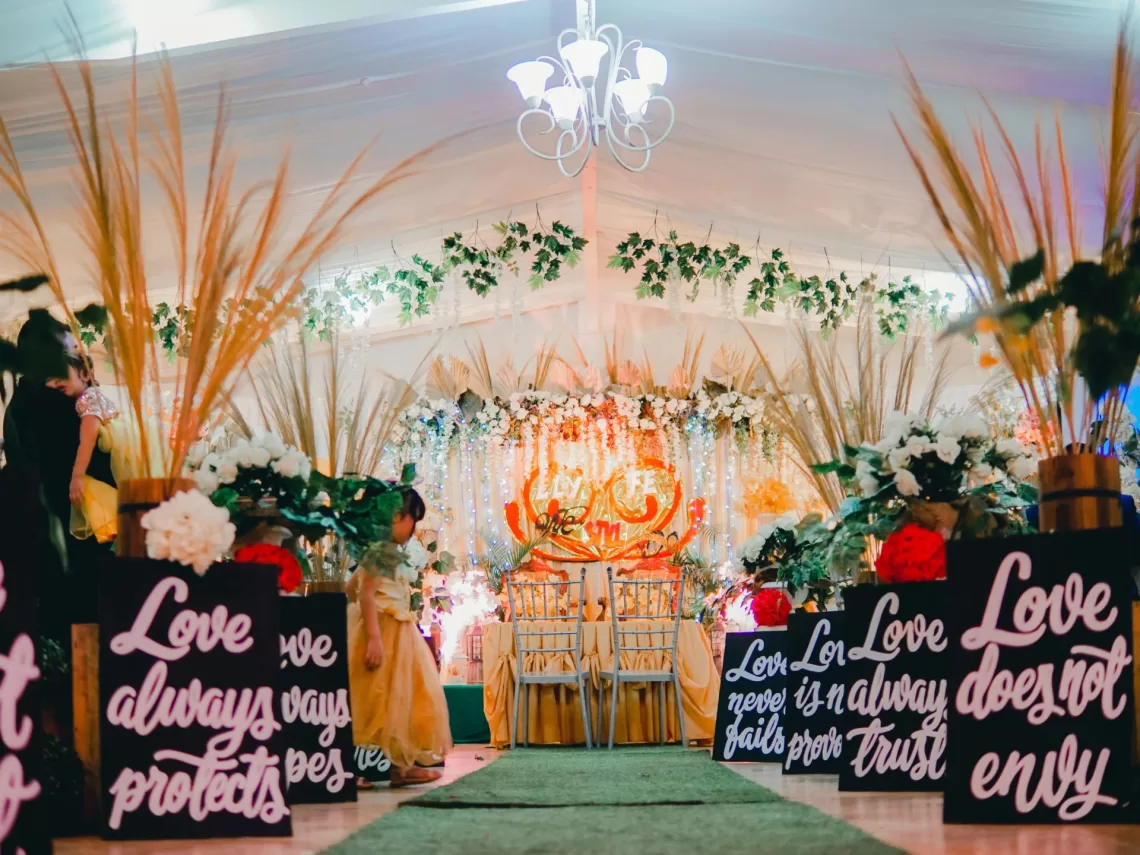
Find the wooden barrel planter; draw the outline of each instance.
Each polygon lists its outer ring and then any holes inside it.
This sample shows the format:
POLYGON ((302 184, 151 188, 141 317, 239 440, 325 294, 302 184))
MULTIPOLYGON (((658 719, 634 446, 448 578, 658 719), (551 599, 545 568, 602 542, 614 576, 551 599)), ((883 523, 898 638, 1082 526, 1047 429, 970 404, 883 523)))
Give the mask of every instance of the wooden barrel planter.
POLYGON ((1043 459, 1038 464, 1040 493, 1039 510, 1039 522, 1041 531, 1065 531, 1117 527, 1123 524, 1121 505, 1119 462, 1113 457, 1088 453, 1084 454, 1069 454, 1043 459))
POLYGON ((116 544, 116 552, 119 557, 142 557, 147 557, 145 532, 141 524, 142 516, 179 492, 196 489, 195 481, 185 478, 143 478, 125 480, 118 485, 119 506, 118 519, 118 536, 116 544))

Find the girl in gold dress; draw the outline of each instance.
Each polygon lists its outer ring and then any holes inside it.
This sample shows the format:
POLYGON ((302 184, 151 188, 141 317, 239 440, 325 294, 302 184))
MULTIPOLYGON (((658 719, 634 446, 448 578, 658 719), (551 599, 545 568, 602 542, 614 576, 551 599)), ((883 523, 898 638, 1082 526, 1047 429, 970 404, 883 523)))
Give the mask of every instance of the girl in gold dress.
MULTIPOLYGON (((424 767, 438 764, 451 748, 448 711, 435 659, 419 630, 416 616, 410 609, 411 587, 419 571, 402 562, 389 543, 370 549, 348 583, 348 631, 350 694, 355 745, 378 745, 392 764, 390 787, 397 788, 438 780, 440 771, 424 767)), ((412 538, 416 523, 423 519, 426 509, 422 498, 413 488, 404 487, 402 508, 393 517, 393 541, 401 548, 412 538)))
MULTIPOLYGON (((76 410, 80 417, 80 440, 72 472, 69 494, 72 505, 70 528, 72 535, 81 540, 93 536, 100 543, 111 542, 117 535, 117 491, 115 486, 87 473, 96 449, 111 454, 114 443, 113 423, 118 417, 118 407, 98 388, 89 356, 72 350, 67 357, 69 373, 67 378, 49 380, 47 384, 76 400, 76 410)), ((115 470, 115 460, 112 452, 111 470, 115 470)))

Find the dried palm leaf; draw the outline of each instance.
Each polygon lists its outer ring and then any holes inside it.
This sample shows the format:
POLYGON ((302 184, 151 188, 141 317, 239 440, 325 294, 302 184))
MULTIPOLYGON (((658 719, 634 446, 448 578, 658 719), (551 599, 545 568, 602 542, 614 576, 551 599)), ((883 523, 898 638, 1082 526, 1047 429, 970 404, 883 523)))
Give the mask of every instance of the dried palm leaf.
MULTIPOLYGON (((874 309, 865 300, 856 316, 854 377, 840 349, 840 335, 824 338, 802 320, 793 328, 797 359, 784 377, 779 377, 747 327, 742 326, 754 347, 760 382, 769 389, 768 419, 794 453, 793 461, 815 487, 821 501, 834 513, 846 496, 835 474, 815 472, 813 466, 846 458, 845 448, 880 441, 887 415, 893 410, 910 411, 918 364, 915 356, 923 339, 917 330, 889 347, 880 347, 876 340, 874 309)), ((920 412, 929 419, 933 414, 946 379, 946 347, 942 348, 928 381, 920 412)))
MULTIPOLYGON (((229 394, 266 339, 294 316, 303 287, 302 276, 339 239, 348 223, 392 184, 409 176, 428 150, 415 154, 358 191, 352 190, 365 151, 354 160, 298 235, 285 233, 289 159, 283 158, 272 181, 239 190, 236 185, 237 161, 227 142, 228 104, 223 90, 217 104, 200 217, 192 228, 180 108, 170 62, 161 60, 156 117, 141 114, 137 67, 132 63, 123 120, 111 123, 98 100, 92 63, 83 58, 74 65, 82 90, 82 105, 73 101, 60 67, 51 66, 77 166, 79 233, 90 255, 88 266, 108 315, 108 344, 118 383, 128 392, 127 415, 138 476, 179 475, 185 453, 229 394), (186 357, 178 362, 173 406, 163 399, 148 287, 144 233, 163 218, 142 211, 142 185, 153 177, 161 192, 175 247, 177 300, 191 309, 195 323, 184 332, 186 357), (169 443, 152 432, 153 420, 166 416, 169 443), (152 147, 144 152, 142 126, 152 147)), ((21 214, 6 214, 3 247, 20 260, 50 273, 57 300, 64 293, 54 256, 29 193, 7 129, 0 122, 0 179, 16 196, 21 214)))
MULTIPOLYGON (((924 155, 896 120, 896 126, 951 247, 967 270, 967 287, 980 308, 998 316, 1021 300, 1057 294, 1060 274, 1081 257, 1071 173, 1069 169, 1059 113, 1053 119, 1058 161, 1055 169, 1043 143, 1040 122, 1035 133, 1035 168, 1031 178, 995 111, 987 104, 1017 185, 1008 195, 999 187, 983 132, 974 127, 974 146, 980 174, 976 181, 911 70, 906 68, 911 103, 929 153, 924 155), (1015 296, 1006 287, 1014 263, 1039 251, 1044 257, 1043 275, 1015 296), (1020 246, 1013 222, 1028 222, 1032 239, 1028 246, 1020 246), (1062 214, 1058 227, 1054 201, 1060 191, 1062 214), (1062 229, 1068 240, 1057 241, 1062 229)), ((1087 395, 1075 394, 1079 387, 1070 356, 1078 326, 1061 311, 1053 311, 1026 334, 1017 323, 998 323, 993 330, 995 342, 1025 401, 1046 431, 1046 455, 1064 454, 1067 442, 1087 439, 1096 410, 1087 395)), ((1103 262, 1111 268, 1122 261, 1126 235, 1132 239, 1140 211, 1140 155, 1137 144, 1137 119, 1133 111, 1137 87, 1134 56, 1128 36, 1129 24, 1127 17, 1119 30, 1114 57, 1107 138, 1103 145, 1104 187, 1103 262)), ((1123 412, 1124 388, 1109 393, 1099 410, 1113 423, 1123 412)))
POLYGON ((494 376, 490 369, 490 365, 486 350, 481 338, 476 337, 475 345, 468 343, 467 347, 470 358, 471 375, 469 381, 471 390, 484 399, 491 399, 494 394, 494 376))
POLYGON ((431 363, 427 385, 428 395, 454 401, 469 388, 470 369, 464 362, 453 356, 437 356, 431 363))

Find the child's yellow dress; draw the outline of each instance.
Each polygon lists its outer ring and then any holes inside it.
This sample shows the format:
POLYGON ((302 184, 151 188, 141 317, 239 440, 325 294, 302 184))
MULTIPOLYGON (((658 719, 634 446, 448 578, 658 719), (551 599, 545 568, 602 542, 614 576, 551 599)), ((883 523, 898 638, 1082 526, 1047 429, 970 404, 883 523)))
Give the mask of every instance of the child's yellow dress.
MULTIPOLYGON (((84 475, 84 494, 81 506, 72 506, 70 529, 73 536, 82 539, 94 536, 99 543, 106 543, 116 538, 118 504, 116 488, 89 475, 84 475)), ((114 425, 119 414, 116 406, 98 387, 90 386, 76 401, 76 409, 81 419, 87 416, 96 416, 100 421, 98 444, 100 450, 110 453, 112 473, 119 478, 116 468, 114 425)))
POLYGON ((348 617, 349 676, 354 739, 356 745, 378 745, 396 768, 409 768, 415 765, 435 765, 448 753, 452 745, 447 705, 435 659, 420 631, 410 606, 411 588, 409 583, 397 573, 395 578, 376 576, 375 600, 380 631, 381 665, 373 671, 366 667, 365 658, 368 636, 359 602, 349 604, 348 617))
MULTIPOLYGON (((131 477, 144 477, 153 472, 165 472, 166 456, 170 452, 162 437, 160 426, 152 420, 145 425, 149 458, 144 460, 139 450, 143 444, 136 440, 131 420, 119 417, 118 407, 98 387, 90 386, 76 401, 76 410, 81 418, 92 415, 99 418, 101 423, 97 443, 98 449, 110 455, 111 472, 118 484, 131 477)), ((70 529, 73 536, 81 540, 93 536, 99 543, 106 543, 117 537, 117 517, 118 509, 117 488, 85 474, 83 503, 80 507, 72 506, 70 529)))

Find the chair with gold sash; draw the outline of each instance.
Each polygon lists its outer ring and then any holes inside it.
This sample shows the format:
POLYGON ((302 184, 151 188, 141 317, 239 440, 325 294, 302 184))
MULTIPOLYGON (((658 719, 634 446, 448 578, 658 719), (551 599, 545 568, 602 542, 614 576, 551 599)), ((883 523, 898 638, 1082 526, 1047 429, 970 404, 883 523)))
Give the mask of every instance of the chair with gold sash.
POLYGON ((602 716, 601 704, 607 680, 613 684, 609 716, 609 749, 614 745, 619 683, 657 683, 658 691, 659 734, 662 745, 665 739, 666 683, 673 683, 682 745, 687 745, 677 664, 677 651, 687 571, 671 574, 672 578, 615 578, 613 568, 607 569, 613 656, 611 668, 599 672, 599 723, 602 716))
MULTIPOLYGON (((535 580, 530 575, 515 572, 509 575, 506 581, 516 653, 515 694, 510 732, 512 749, 516 747, 520 704, 529 698, 529 685, 577 685, 582 710, 587 748, 591 748, 590 700, 587 694, 589 672, 582 662, 583 605, 584 599, 584 573, 580 572, 577 581, 551 580, 535 580), (573 620, 573 629, 564 626, 573 620)), ((524 745, 529 745, 529 702, 524 720, 524 745)))

